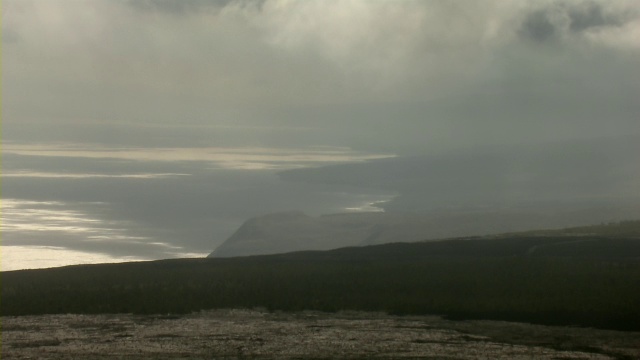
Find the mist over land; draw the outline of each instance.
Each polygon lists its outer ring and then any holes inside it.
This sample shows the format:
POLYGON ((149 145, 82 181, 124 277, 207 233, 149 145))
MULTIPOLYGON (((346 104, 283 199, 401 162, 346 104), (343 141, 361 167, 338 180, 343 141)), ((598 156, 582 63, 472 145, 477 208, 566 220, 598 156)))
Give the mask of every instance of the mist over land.
MULTIPOLYGON (((85 252, 94 256, 125 260, 206 255, 227 239, 247 219, 275 212, 300 210, 312 216, 353 211, 423 212, 459 209, 538 207, 539 211, 570 212, 571 205, 591 209, 590 221, 626 220, 605 209, 635 207, 638 190, 639 83, 639 49, 640 9, 635 1, 437 2, 304 1, 87 1, 69 5, 54 1, 10 0, 3 2, 2 40, 3 250, 12 245, 19 254, 53 249, 85 252)), ((582 224, 586 222, 559 222, 566 226, 582 224)))

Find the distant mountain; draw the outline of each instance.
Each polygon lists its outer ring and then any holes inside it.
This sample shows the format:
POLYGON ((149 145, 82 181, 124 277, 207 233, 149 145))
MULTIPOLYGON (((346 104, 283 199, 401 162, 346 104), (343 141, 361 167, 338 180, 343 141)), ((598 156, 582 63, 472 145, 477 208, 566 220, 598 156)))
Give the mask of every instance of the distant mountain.
POLYGON ((476 236, 533 230, 553 229, 640 218, 640 206, 581 206, 557 207, 552 210, 545 208, 529 207, 494 209, 482 209, 432 212, 427 214, 377 213, 347 213, 312 217, 298 211, 265 215, 248 220, 228 239, 211 253, 208 257, 228 257, 273 254, 307 250, 329 250, 343 247, 372 245, 399 242, 411 242, 459 237, 476 236))
POLYGON ((344 164, 284 171, 278 174, 284 181, 301 182, 350 187, 378 188, 398 193, 398 197, 379 205, 385 213, 338 214, 313 218, 300 213, 273 214, 249 220, 209 256, 224 257, 280 253, 303 250, 327 250, 340 247, 416 241, 581 226, 640 218, 640 136, 631 135, 627 137, 578 140, 558 143, 483 148, 438 154, 383 159, 354 164, 344 164))
POLYGON ((227 240, 212 253, 209 257, 223 257, 270 254, 304 250, 327 250, 347 246, 357 246, 373 234, 377 225, 385 224, 393 221, 393 219, 377 213, 360 213, 315 217, 308 216, 301 212, 286 212, 266 215, 248 220, 227 240))

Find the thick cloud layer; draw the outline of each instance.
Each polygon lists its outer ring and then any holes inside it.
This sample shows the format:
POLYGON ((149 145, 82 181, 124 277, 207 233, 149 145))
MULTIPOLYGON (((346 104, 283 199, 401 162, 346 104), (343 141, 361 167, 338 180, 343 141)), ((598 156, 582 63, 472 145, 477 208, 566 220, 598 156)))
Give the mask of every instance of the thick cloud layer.
MULTIPOLYGON (((313 145, 335 141, 334 134, 340 134, 339 145, 364 148, 382 148, 411 153, 497 142, 530 142, 639 132, 637 95, 640 91, 640 5, 634 1, 538 1, 526 2, 408 1, 404 2, 334 1, 178 1, 158 0, 136 1, 63 1, 9 0, 3 3, 3 117, 8 141, 26 122, 89 124, 96 123, 195 124, 209 126, 236 124, 252 127, 294 127, 319 128, 313 145)), ((241 134, 233 141, 246 141, 241 134)), ((73 129, 66 135, 74 139, 73 129)))

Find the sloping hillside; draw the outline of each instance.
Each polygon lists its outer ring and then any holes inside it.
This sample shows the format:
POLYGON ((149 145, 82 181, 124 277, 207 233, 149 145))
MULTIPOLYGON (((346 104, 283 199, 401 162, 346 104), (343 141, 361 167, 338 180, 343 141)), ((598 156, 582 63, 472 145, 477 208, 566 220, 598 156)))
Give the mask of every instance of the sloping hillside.
POLYGON ((350 310, 380 311, 402 314, 437 314, 457 318, 482 318, 564 325, 577 325, 607 328, 640 330, 640 287, 640 238, 634 237, 581 236, 521 236, 390 244, 323 251, 309 251, 275 255, 214 259, 190 259, 132 263, 76 266, 49 269, 6 272, 2 274, 2 315, 16 315, 62 313, 129 313, 152 314, 187 313, 205 309, 264 307, 271 310, 314 310, 327 311, 350 310))
MULTIPOLYGON (((208 257, 227 257, 272 254, 308 250, 328 250, 350 246, 361 246, 400 242, 406 242, 518 232, 528 230, 559 228, 597 223, 602 221, 623 220, 640 217, 640 207, 594 207, 590 206, 572 207, 551 210, 532 207, 497 209, 475 209, 439 211, 426 214, 379 213, 345 213, 312 217, 300 212, 274 213, 248 220, 229 238, 211 253, 208 257)), ((575 233, 593 232, 592 229, 571 231, 575 233)), ((559 235, 557 231, 548 233, 559 235)))

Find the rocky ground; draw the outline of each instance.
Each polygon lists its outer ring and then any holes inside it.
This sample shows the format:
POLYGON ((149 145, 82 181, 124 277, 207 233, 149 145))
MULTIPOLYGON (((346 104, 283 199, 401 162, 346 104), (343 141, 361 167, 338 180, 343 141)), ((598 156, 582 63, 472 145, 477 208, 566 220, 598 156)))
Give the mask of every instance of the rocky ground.
POLYGON ((2 359, 59 359, 150 358, 154 359, 211 358, 231 359, 256 358, 296 359, 301 358, 371 358, 490 359, 640 359, 640 333, 565 327, 553 327, 492 321, 450 321, 435 316, 403 317, 376 313, 346 312, 331 314, 313 312, 291 313, 271 313, 259 310, 217 310, 182 316, 99 315, 62 315, 2 317, 2 359))

